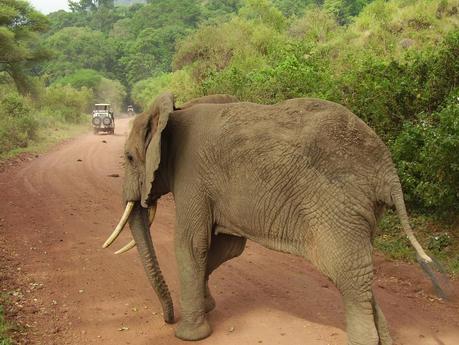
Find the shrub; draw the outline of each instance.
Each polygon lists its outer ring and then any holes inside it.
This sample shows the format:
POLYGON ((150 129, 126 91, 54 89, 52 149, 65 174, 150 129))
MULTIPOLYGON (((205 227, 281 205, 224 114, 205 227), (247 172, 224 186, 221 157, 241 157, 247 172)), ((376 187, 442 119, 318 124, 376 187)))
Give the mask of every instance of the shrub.
POLYGON ((276 65, 271 65, 268 60, 273 56, 253 58, 247 57, 234 59, 230 67, 219 73, 212 74, 202 83, 203 93, 207 94, 228 92, 235 95, 242 100, 271 104, 290 98, 301 97, 324 97, 324 90, 328 90, 330 79, 327 64, 319 60, 310 47, 292 44, 286 45, 276 53, 276 65))
POLYGON ((168 73, 165 73, 160 76, 142 80, 134 84, 132 92, 134 102, 142 108, 146 109, 154 99, 158 95, 162 92, 169 89, 172 74, 168 73))
POLYGON ((2 154, 18 147, 26 147, 32 139, 36 138, 38 126, 38 124, 34 116, 30 101, 14 92, 10 92, 3 96, 0 101, 0 154, 2 154))
POLYGON ((418 83, 409 72, 409 65, 394 61, 388 61, 368 54, 352 57, 349 62, 352 67, 343 72, 334 85, 328 98, 346 106, 373 128, 386 141, 398 133, 404 121, 412 119, 417 114, 413 110, 413 104, 416 100, 418 92, 418 83))
POLYGON ((81 121, 83 113, 89 111, 92 103, 93 95, 92 91, 84 87, 81 88, 81 90, 77 90, 68 85, 64 86, 52 86, 47 89, 42 102, 44 105, 43 110, 49 113, 54 113, 56 117, 63 122, 78 123, 81 121))
POLYGON ((186 101, 190 99, 201 95, 198 87, 186 70, 180 70, 173 73, 165 73, 157 77, 154 77, 140 81, 133 86, 133 99, 135 103, 143 109, 146 109, 151 103, 161 92, 170 91, 174 93, 178 104, 186 101))
POLYGON ((403 130, 391 146, 395 160, 398 166, 402 183, 406 191, 408 201, 421 210, 434 213, 442 217, 455 216, 459 210, 459 150, 459 88, 452 93, 446 103, 439 111, 432 114, 421 114, 417 122, 408 122, 404 125, 403 130))
POLYGON ((74 88, 79 89, 83 87, 90 88, 94 88, 98 86, 102 79, 102 75, 98 72, 94 70, 88 69, 80 69, 71 74, 60 78, 53 83, 59 85, 69 85, 74 88))

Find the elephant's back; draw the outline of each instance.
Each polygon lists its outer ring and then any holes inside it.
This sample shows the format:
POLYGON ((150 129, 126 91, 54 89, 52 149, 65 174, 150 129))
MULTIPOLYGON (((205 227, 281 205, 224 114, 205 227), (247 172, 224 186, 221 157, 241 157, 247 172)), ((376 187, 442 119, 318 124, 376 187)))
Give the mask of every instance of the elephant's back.
POLYGON ((316 183, 324 186, 324 184, 345 190, 368 188, 364 194, 373 194, 379 179, 378 172, 382 164, 391 159, 388 149, 371 128, 346 108, 336 103, 315 99, 293 99, 274 105, 261 105, 250 103, 240 103, 224 105, 218 116, 216 129, 211 137, 210 144, 216 149, 211 156, 214 160, 212 166, 219 166, 223 171, 241 178, 252 176, 255 182, 268 182, 267 179, 280 179, 283 175, 295 173, 295 178, 289 177, 292 184, 298 185, 316 183))
POLYGON ((250 103, 238 103, 226 105, 220 112, 216 135, 215 139, 219 141, 230 150, 240 147, 248 149, 253 148, 260 150, 263 146, 270 145, 282 147, 294 154, 304 155, 309 158, 314 151, 319 151, 322 156, 331 160, 340 160, 359 165, 373 165, 381 160, 383 156, 387 156, 388 150, 376 133, 357 116, 343 106, 333 102, 317 99, 300 98, 285 101, 275 105, 261 105, 250 103))

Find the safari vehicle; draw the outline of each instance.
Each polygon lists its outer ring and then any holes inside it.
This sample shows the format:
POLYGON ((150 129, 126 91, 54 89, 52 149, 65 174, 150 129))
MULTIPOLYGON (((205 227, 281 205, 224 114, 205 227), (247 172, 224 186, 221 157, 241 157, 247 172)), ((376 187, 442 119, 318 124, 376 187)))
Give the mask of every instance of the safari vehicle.
POLYGON ((114 114, 111 108, 110 104, 95 104, 94 109, 92 113, 92 122, 94 134, 98 134, 100 132, 105 132, 109 134, 114 134, 115 126, 114 118, 114 114))
POLYGON ((134 114, 134 107, 132 105, 128 105, 127 110, 128 114, 134 114))

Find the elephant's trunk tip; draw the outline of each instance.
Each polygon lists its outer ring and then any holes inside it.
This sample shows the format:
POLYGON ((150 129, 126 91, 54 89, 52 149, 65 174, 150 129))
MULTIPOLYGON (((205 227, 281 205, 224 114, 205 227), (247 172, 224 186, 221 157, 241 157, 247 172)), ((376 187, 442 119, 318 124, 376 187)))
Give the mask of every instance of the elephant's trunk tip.
POLYGON ((170 305, 167 306, 163 306, 163 316, 165 323, 169 324, 173 324, 175 321, 174 311, 172 301, 170 301, 170 305))

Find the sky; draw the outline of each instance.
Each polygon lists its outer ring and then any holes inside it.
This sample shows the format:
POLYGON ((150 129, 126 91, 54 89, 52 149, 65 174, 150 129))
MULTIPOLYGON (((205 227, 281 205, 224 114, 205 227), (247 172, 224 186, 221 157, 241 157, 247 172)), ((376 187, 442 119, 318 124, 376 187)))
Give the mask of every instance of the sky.
POLYGON ((36 9, 43 13, 47 14, 61 9, 68 10, 68 0, 28 0, 33 6, 36 9))

